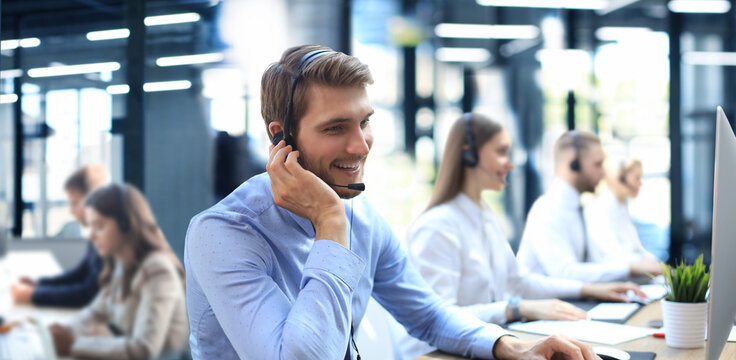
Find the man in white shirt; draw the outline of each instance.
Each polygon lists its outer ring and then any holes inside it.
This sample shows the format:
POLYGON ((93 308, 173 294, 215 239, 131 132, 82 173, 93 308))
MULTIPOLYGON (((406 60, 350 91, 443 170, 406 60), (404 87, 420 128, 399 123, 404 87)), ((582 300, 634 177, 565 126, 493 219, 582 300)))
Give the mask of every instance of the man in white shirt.
POLYGON ((603 163, 605 157, 600 140, 595 134, 583 131, 570 131, 563 134, 556 142, 554 148, 555 170, 555 178, 546 193, 535 201, 528 215, 518 254, 518 260, 532 272, 539 273, 544 275, 590 282, 603 282, 621 280, 650 273, 657 274, 660 270, 656 260, 648 258, 633 262, 622 259, 617 259, 598 262, 590 262, 589 247, 580 199, 580 195, 585 192, 592 192, 605 174, 603 163))

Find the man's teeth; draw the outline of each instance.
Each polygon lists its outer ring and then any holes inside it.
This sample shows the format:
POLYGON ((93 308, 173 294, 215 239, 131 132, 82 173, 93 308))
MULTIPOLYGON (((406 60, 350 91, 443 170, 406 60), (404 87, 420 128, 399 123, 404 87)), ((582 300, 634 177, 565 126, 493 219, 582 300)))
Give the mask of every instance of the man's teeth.
POLYGON ((342 169, 351 170, 357 169, 359 166, 359 164, 336 164, 335 166, 338 168, 342 169))

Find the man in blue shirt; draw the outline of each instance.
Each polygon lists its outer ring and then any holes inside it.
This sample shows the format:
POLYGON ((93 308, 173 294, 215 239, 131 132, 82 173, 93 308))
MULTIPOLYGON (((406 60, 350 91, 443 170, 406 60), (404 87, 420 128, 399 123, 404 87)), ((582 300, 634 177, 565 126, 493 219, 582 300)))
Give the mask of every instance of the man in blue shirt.
POLYGON ((410 265, 388 225, 359 193, 364 164, 373 141, 369 120, 373 112, 365 87, 373 82, 369 69, 356 58, 318 46, 309 45, 287 49, 279 62, 271 65, 263 75, 261 87, 262 112, 270 137, 280 133, 287 139, 271 146, 267 172, 247 181, 216 205, 193 218, 187 233, 185 255, 187 274, 187 305, 191 329, 190 344, 194 359, 353 359, 357 352, 351 339, 365 312, 368 299, 372 296, 415 336, 448 352, 480 358, 513 358, 550 359, 556 351, 578 360, 597 359, 590 347, 571 339, 555 336, 533 341, 523 341, 511 336, 498 326, 485 323, 458 309, 444 305, 410 265))

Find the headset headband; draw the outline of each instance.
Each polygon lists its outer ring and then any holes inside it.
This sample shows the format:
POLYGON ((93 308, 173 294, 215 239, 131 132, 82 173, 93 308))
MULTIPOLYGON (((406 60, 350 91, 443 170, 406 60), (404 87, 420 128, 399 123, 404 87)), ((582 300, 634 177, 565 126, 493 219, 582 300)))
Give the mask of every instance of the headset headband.
POLYGON ((295 143, 293 140, 291 133, 291 123, 290 119, 293 108, 293 99, 295 87, 299 79, 304 68, 311 62, 324 55, 335 52, 330 49, 320 49, 309 52, 302 57, 297 64, 291 76, 289 91, 289 98, 283 124, 283 134, 287 145, 292 145, 292 148, 295 149, 295 143))

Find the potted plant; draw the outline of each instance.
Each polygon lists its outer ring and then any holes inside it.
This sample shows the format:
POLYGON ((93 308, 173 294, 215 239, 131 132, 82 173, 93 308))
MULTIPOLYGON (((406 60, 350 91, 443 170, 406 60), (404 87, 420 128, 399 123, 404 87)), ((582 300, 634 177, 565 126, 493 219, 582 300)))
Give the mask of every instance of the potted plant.
POLYGON ((710 276, 703 262, 703 255, 701 254, 692 265, 687 265, 683 259, 675 268, 663 263, 661 265, 667 293, 662 302, 662 309, 666 346, 678 348, 696 348, 704 346, 707 312, 707 303, 706 294, 708 290, 710 276))

